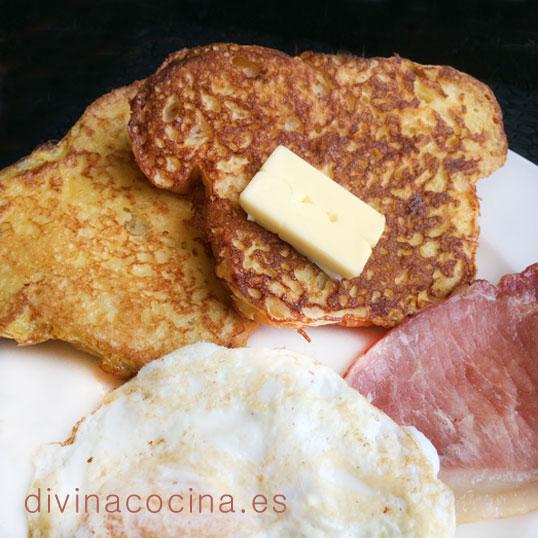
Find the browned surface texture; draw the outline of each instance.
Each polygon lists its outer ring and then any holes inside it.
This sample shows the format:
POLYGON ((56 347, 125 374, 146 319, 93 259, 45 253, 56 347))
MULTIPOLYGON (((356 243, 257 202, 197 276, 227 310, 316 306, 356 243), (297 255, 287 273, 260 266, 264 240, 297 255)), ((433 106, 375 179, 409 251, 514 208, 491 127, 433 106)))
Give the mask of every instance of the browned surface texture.
POLYGON ((145 363, 188 343, 205 340, 229 346, 243 345, 254 326, 237 315, 230 303, 228 295, 214 275, 213 261, 206 251, 200 233, 192 224, 192 202, 177 195, 159 190, 146 181, 134 162, 128 136, 129 100, 136 92, 136 84, 113 92, 94 102, 61 142, 40 147, 28 157, 0 173, 0 336, 13 338, 23 345, 51 339, 65 340, 100 357, 105 370, 121 376, 132 375, 145 363))
POLYGON ((158 186, 180 192, 188 191, 200 174, 206 186, 206 196, 201 205, 211 245, 217 261, 216 271, 232 292, 237 305, 245 314, 270 323, 294 326, 334 323, 392 326, 419 309, 442 298, 474 277, 478 207, 474 183, 504 164, 507 148, 500 109, 488 88, 472 78, 447 67, 422 66, 398 57, 366 59, 305 53, 298 59, 266 48, 218 45, 173 54, 133 99, 130 127, 135 155, 145 174, 158 186), (360 278, 335 282, 277 237, 248 220, 238 204, 238 195, 278 144, 285 145, 387 216, 387 228, 360 278))

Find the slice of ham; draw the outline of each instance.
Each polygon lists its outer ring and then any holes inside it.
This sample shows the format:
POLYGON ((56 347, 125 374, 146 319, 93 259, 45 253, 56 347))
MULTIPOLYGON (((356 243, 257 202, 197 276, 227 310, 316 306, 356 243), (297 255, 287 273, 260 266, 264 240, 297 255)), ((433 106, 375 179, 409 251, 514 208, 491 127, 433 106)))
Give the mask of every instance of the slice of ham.
POLYGON ((389 332, 351 366, 345 376, 350 384, 401 425, 413 425, 430 439, 438 451, 441 462, 441 478, 453 488, 457 496, 458 521, 463 522, 492 517, 503 517, 538 509, 538 262, 521 273, 504 276, 496 287, 485 281, 477 281, 459 294, 426 310, 389 332))

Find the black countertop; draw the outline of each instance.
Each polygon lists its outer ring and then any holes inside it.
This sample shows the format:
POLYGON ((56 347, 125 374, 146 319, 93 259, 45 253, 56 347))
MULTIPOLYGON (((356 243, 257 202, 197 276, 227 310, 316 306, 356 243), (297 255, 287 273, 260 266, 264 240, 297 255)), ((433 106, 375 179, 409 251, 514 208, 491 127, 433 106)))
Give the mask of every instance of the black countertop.
POLYGON ((37 145, 49 139, 59 139, 81 114, 86 105, 108 90, 146 76, 156 68, 168 53, 183 47, 218 41, 261 44, 294 53, 309 49, 328 52, 346 51, 365 56, 400 54, 421 63, 451 65, 484 81, 494 90, 503 110, 510 148, 538 164, 538 2, 512 0, 463 2, 356 0, 315 3, 233 2, 193 1, 162 4, 155 1, 136 2, 96 0, 92 2, 66 2, 63 8, 51 7, 50 2, 3 1, 0 5, 0 166, 7 165, 28 153, 37 145))

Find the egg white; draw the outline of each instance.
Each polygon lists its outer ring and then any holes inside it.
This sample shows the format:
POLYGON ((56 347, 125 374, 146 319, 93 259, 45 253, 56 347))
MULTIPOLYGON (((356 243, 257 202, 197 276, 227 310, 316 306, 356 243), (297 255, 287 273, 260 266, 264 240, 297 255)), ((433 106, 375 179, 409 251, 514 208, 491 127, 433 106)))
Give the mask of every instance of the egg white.
POLYGON ((366 401, 332 370, 301 355, 284 350, 237 349, 231 350, 202 342, 178 350, 142 368, 137 377, 109 394, 99 409, 80 423, 73 437, 64 444, 45 445, 36 458, 35 475, 29 493, 41 492, 41 511, 29 515, 30 532, 33 537, 84 537, 88 536, 277 537, 449 537, 454 535, 454 501, 451 491, 436 477, 438 461, 430 448, 366 401), (135 514, 125 510, 124 499, 134 493, 144 499, 155 493, 164 499, 176 493, 188 499, 189 494, 233 495, 235 513, 173 513, 165 509, 154 515, 145 508, 135 514), (74 497, 94 493, 102 501, 100 512, 75 508, 74 497), (121 512, 108 513, 103 508, 109 494, 122 498, 121 512), (45 497, 48 492, 62 500, 71 495, 62 514, 53 501, 48 512, 45 497), (261 493, 268 499, 267 510, 260 514, 252 509, 252 499, 261 493), (274 495, 285 496, 285 511, 275 511, 274 495))

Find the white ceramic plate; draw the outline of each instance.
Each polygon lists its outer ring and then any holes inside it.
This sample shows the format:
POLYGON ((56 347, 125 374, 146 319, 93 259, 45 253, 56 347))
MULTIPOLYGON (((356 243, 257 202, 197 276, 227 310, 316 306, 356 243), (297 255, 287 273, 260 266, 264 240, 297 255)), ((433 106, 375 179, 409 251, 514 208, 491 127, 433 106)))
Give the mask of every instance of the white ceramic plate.
MULTIPOLYGON (((26 348, 17 348, 13 342, 0 339, 0 537, 5 538, 21 538, 27 535, 23 504, 32 470, 32 453, 41 443, 62 440, 68 437, 72 427, 81 417, 94 409, 102 397, 118 383, 101 372, 92 358, 63 343, 53 342, 26 348)), ((538 167, 510 151, 507 164, 491 177, 480 182, 478 190, 482 201, 481 231, 478 258, 478 276, 496 282, 503 274, 519 271, 538 260, 538 167)), ((256 347, 287 347, 316 357, 340 372, 366 346, 381 333, 375 329, 350 329, 331 327, 308 329, 311 344, 293 330, 263 327, 251 337, 249 345, 256 347)), ((538 534, 538 511, 521 517, 462 525, 457 529, 457 538, 536 538, 538 534)))

